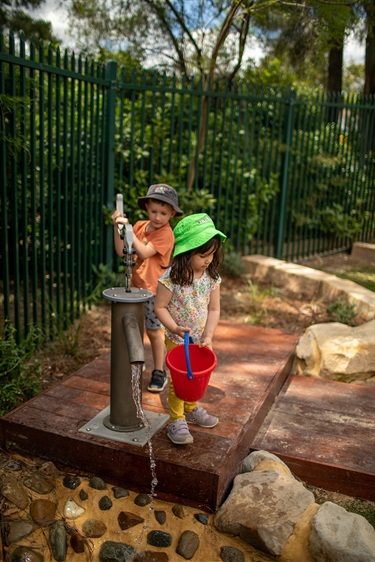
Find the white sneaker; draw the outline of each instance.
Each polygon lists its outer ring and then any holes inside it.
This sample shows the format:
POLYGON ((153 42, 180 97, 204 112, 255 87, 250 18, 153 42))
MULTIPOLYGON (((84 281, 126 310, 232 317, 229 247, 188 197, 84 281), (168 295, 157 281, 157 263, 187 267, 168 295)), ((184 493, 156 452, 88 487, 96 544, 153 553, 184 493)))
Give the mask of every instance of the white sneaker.
POLYGON ((167 434, 170 440, 175 444, 181 445, 188 444, 193 442, 193 438, 189 431, 187 424, 185 419, 179 418, 174 422, 169 424, 168 427, 167 434))
POLYGON ((185 415, 187 423, 195 424, 205 428, 212 428, 216 426, 219 421, 217 417, 208 414, 206 410, 202 407, 197 405, 192 412, 185 412, 185 415))

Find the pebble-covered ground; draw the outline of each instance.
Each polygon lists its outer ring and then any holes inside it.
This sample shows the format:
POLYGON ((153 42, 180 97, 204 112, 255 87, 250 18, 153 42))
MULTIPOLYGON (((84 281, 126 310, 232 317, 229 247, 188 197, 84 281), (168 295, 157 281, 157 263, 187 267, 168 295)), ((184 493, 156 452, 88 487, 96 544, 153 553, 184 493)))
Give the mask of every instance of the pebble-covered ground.
POLYGON ((203 562, 263 562, 271 559, 237 538, 219 533, 214 526, 214 516, 196 508, 165 502, 152 497, 147 493, 139 493, 106 483, 100 477, 72 472, 60 472, 53 463, 6 454, 0 452, 0 472, 1 498, 0 502, 2 550, 4 558, 8 562, 75 561, 123 562, 127 560, 162 562, 188 560, 203 562))

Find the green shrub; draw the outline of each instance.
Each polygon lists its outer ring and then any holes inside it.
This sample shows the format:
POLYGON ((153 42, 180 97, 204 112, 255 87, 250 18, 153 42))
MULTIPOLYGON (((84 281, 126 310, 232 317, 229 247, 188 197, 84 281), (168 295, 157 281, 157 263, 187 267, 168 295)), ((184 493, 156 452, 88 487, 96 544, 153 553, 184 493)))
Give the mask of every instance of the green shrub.
POLYGON ((233 252, 225 253, 223 268, 223 273, 231 277, 235 278, 239 278, 244 272, 244 267, 241 260, 241 256, 238 254, 233 252))
POLYGON ((356 315, 356 310, 355 305, 347 304, 343 299, 339 299, 327 307, 327 312, 330 316, 332 320, 345 324, 349 325, 353 325, 353 321, 356 315))
POLYGON ((15 329, 9 325, 5 331, 4 335, 0 339, 0 416, 1 416, 35 396, 41 391, 41 368, 39 363, 30 361, 36 350, 36 345, 40 340, 40 331, 34 328, 19 345, 16 341, 15 329))

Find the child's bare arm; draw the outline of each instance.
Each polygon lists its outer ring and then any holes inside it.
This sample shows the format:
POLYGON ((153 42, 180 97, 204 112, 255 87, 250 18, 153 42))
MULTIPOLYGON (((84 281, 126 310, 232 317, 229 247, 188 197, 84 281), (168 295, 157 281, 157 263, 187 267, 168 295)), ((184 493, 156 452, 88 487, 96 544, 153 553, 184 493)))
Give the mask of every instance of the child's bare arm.
POLYGON ((206 324, 202 336, 200 344, 201 347, 208 347, 212 350, 212 339, 220 318, 220 283, 211 293, 208 309, 208 314, 206 324))
POLYGON ((172 292, 159 282, 158 285, 154 305, 155 312, 160 321, 169 331, 178 335, 183 339, 185 332, 190 332, 190 328, 177 325, 167 308, 172 296, 172 292))
MULTIPOLYGON (((124 241, 121 238, 118 232, 118 228, 117 228, 119 224, 130 224, 126 216, 121 216, 120 212, 116 210, 112 215, 112 220, 115 228, 114 231, 114 239, 115 249, 118 256, 123 256, 124 241)), ((133 246, 135 250, 138 257, 142 260, 148 259, 149 258, 157 253, 151 244, 146 245, 140 241, 133 232, 133 246)))

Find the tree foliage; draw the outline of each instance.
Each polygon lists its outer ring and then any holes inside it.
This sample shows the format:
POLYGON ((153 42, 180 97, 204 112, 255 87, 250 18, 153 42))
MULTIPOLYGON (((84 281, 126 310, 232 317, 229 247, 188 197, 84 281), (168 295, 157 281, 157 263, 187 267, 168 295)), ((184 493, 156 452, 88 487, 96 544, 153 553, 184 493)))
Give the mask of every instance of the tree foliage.
POLYGON ((0 28, 17 33, 22 32, 26 39, 43 40, 55 43, 59 40, 52 34, 52 23, 41 19, 34 19, 26 10, 32 10, 41 6, 46 0, 6 0, 0 3, 0 28))

